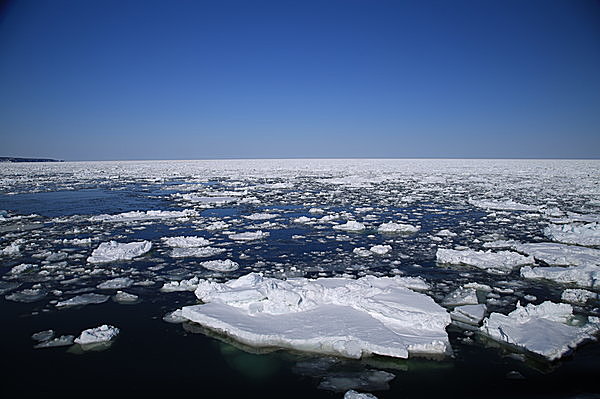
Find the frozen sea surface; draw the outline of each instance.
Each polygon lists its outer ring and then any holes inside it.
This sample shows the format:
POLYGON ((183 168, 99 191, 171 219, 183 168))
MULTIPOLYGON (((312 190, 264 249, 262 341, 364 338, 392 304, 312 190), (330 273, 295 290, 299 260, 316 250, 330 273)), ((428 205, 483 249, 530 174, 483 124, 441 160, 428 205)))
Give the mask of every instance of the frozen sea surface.
MULTIPOLYGON (((65 397, 119 392, 133 394, 198 394, 198 387, 219 397, 342 397, 350 390, 383 398, 462 397, 558 398, 599 397, 595 376, 600 374, 600 352, 595 325, 600 314, 598 223, 600 219, 600 161, 443 160, 238 160, 234 161, 186 161, 5 164, 0 171, 0 301, 3 330, 2 352, 12 365, 1 387, 6 395, 34 396, 43 393, 65 397), (221 323, 238 332, 255 319, 229 318, 213 302, 200 304, 194 292, 206 284, 219 288, 251 273, 260 273, 268 283, 259 290, 266 298, 248 297, 254 288, 227 295, 229 307, 252 306, 253 311, 239 313, 251 318, 259 307, 271 306, 272 326, 287 324, 276 316, 294 305, 293 318, 322 329, 309 316, 336 305, 347 329, 359 335, 376 324, 359 312, 348 295, 342 307, 335 300, 344 297, 341 286, 315 301, 326 308, 300 306, 293 292, 312 290, 311 280, 330 284, 393 277, 405 282, 406 298, 421 298, 435 306, 448 351, 408 351, 409 359, 363 355, 356 361, 330 355, 324 334, 310 337, 310 352, 278 350, 278 345, 252 347, 214 326, 221 323), (83 351, 72 341, 86 329, 118 325, 118 338, 83 351), (187 307, 212 316, 215 324, 186 323, 177 311, 163 321, 166 314, 187 307), (306 281, 307 285, 291 290, 274 289, 287 281, 306 281), (552 307, 565 311, 564 321, 537 310, 552 307), (52 338, 35 343, 30 336, 52 329, 52 338), (546 338, 529 330, 528 325, 546 325, 546 338), (112 384, 101 384, 100 374, 112 384)), ((363 307, 398 332, 397 316, 384 316, 387 309, 403 309, 390 288, 379 284, 377 292, 354 292, 363 307)), ((303 340, 301 323, 294 325, 293 337, 303 340)), ((371 335, 364 340, 378 347, 371 335)), ((399 343, 397 353, 408 354, 399 343)))

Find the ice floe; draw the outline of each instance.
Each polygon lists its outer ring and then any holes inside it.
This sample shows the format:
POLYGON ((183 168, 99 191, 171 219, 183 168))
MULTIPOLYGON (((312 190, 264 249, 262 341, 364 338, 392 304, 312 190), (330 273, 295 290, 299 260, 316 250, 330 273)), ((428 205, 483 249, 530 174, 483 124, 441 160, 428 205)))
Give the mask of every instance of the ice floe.
POLYGON ((173 281, 168 282, 163 284, 161 291, 164 292, 170 292, 191 291, 195 291, 198 285, 199 280, 198 277, 193 277, 187 280, 173 281))
POLYGON ((347 221, 346 223, 342 224, 334 225, 333 228, 338 230, 349 231, 361 231, 365 229, 366 227, 364 224, 356 221, 347 221))
POLYGON ((258 240, 266 237, 270 235, 268 232, 264 232, 261 230, 256 230, 258 231, 250 232, 245 232, 232 234, 228 236, 231 239, 235 241, 249 241, 258 240))
POLYGON ((44 348, 60 347, 73 345, 75 336, 71 335, 62 335, 62 336, 47 340, 40 342, 33 347, 37 349, 44 348))
POLYGON ((87 329, 81 332, 81 334, 76 338, 75 338, 74 342, 81 345, 93 344, 110 341, 114 339, 120 332, 119 328, 105 324, 98 327, 87 329))
POLYGON ((573 310, 571 305, 547 301, 539 305, 529 304, 525 307, 518 304, 516 309, 507 315, 499 313, 493 313, 485 319, 480 331, 491 338, 497 341, 517 346, 542 356, 550 360, 555 360, 565 355, 579 344, 588 340, 594 339, 594 334, 600 330, 600 320, 596 317, 590 317, 588 322, 581 326, 573 324, 573 310))
POLYGON ((392 247, 389 245, 375 245, 369 249, 369 251, 378 255, 384 255, 392 251, 392 247))
POLYGON ((104 214, 90 217, 90 221, 101 222, 131 222, 135 221, 158 220, 163 219, 184 218, 197 216, 197 211, 187 209, 182 211, 163 211, 159 210, 141 211, 133 211, 112 215, 104 214))
POLYGON ((92 293, 86 293, 71 298, 67 300, 57 302, 55 306, 59 308, 65 308, 77 306, 82 306, 90 304, 100 304, 106 302, 109 298, 109 296, 100 294, 92 293))
POLYGON ((113 241, 101 243, 86 260, 90 263, 104 263, 125 260, 130 260, 140 256, 150 251, 152 247, 151 242, 147 241, 123 243, 113 241))
POLYGON ((420 226, 414 226, 410 224, 396 223, 394 222, 382 223, 378 228, 378 232, 383 233, 415 233, 420 230, 420 226))
POLYGON ((536 259, 553 266, 575 266, 600 265, 600 249, 596 249, 585 247, 555 243, 526 243, 524 244, 517 244, 511 245, 515 250, 532 256, 536 259))
POLYGON ((226 251, 227 250, 223 248, 211 247, 192 247, 188 248, 175 248, 170 252, 170 256, 174 258, 197 257, 201 258, 204 257, 210 257, 218 255, 226 251))
POLYGON ((239 267, 238 263, 235 262, 230 259, 223 260, 214 260, 202 262, 199 264, 206 269, 214 271, 227 272, 233 271, 238 269, 239 267))
POLYGON ((194 236, 178 236, 176 237, 163 237, 161 240, 167 245, 174 248, 190 248, 206 246, 210 245, 210 241, 202 237, 194 236))
POLYGON ((360 393, 351 389, 344 394, 344 399, 376 399, 378 398, 374 395, 369 393, 360 393))
POLYGON ((496 210, 517 211, 540 211, 541 208, 538 206, 527 205, 519 203, 509 199, 509 200, 498 201, 492 200, 478 200, 470 199, 469 202, 470 204, 480 208, 496 210))
POLYGON ((122 289, 130 287, 134 282, 135 281, 130 278, 126 277, 119 277, 104 282, 97 285, 96 287, 100 289, 122 289))
POLYGON ((481 322, 485 316, 487 309, 485 304, 472 304, 468 305, 463 305, 455 307, 453 311, 450 314, 452 320, 470 325, 478 326, 481 322))
POLYGON ((561 295, 561 299, 565 302, 581 305, 584 305, 590 301, 599 299, 599 295, 597 293, 583 289, 565 289, 561 295))
POLYGON ((450 322, 449 314, 429 297, 406 288, 402 277, 380 278, 369 276, 356 280, 344 278, 327 278, 312 280, 301 278, 284 281, 252 273, 224 283, 216 283, 201 279, 194 294, 206 304, 182 307, 182 317, 232 337, 245 344, 260 347, 271 346, 357 358, 374 354, 403 358, 420 353, 446 354, 450 346, 445 328, 450 322))
POLYGON ((477 251, 468 249, 464 250, 454 250, 441 248, 437 250, 436 257, 438 263, 443 264, 449 264, 473 266, 494 273, 508 273, 517 267, 534 263, 534 258, 529 256, 524 256, 514 252, 508 251, 490 252, 492 251, 477 251))
POLYGON ((570 244, 574 244, 588 246, 600 246, 600 224, 596 223, 579 224, 551 225, 544 229, 544 233, 550 238, 555 241, 570 244))
POLYGON ((597 288, 600 280, 600 267, 592 265, 586 266, 556 267, 536 267, 526 266, 520 269, 521 276, 528 279, 543 279, 565 284, 573 284, 580 287, 591 288, 597 288))

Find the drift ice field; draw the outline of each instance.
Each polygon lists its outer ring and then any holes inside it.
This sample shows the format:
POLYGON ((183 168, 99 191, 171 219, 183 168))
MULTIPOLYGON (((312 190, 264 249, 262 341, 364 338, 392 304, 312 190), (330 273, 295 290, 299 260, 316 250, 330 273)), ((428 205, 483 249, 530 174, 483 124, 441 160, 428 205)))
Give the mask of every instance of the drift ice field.
POLYGON ((93 388, 93 393, 109 392, 182 394, 207 392, 224 397, 378 397, 540 397, 600 397, 600 388, 592 378, 600 372, 600 171, 600 160, 299 160, 155 161, 5 164, 0 169, 0 284, 4 355, 12 367, 3 386, 6 393, 71 395, 93 388), (69 380, 68 385, 54 386, 60 378, 69 380))

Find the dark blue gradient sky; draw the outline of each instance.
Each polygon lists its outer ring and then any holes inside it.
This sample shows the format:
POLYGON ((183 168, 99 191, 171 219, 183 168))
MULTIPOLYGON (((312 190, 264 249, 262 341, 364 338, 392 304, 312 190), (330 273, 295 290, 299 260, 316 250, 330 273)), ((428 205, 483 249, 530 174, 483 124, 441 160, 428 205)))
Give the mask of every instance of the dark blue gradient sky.
POLYGON ((308 0, 294 1, 152 1, 36 0, 8 2, 0 18, 0 156, 54 157, 68 160, 329 157, 473 157, 600 158, 600 2, 575 0, 441 1, 308 0))

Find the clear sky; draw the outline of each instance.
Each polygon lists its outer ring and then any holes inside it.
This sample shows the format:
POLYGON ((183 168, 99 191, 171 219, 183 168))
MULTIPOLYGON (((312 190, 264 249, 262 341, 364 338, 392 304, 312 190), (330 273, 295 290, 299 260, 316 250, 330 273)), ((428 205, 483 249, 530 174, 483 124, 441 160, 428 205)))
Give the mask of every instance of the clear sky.
POLYGON ((0 12, 0 156, 49 157, 71 160, 329 157, 485 157, 600 158, 600 2, 579 0, 427 1, 331 0, 266 1, 34 0, 9 2, 0 12))

